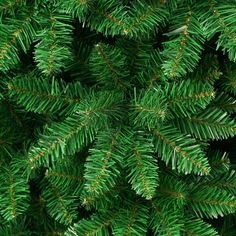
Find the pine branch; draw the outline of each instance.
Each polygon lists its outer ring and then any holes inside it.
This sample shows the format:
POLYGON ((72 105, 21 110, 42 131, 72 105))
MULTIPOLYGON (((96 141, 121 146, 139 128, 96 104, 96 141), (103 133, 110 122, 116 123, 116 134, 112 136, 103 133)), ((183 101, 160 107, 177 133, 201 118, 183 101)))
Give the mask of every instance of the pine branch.
POLYGON ((227 52, 230 60, 236 62, 236 26, 234 25, 235 17, 235 4, 231 2, 227 4, 228 3, 220 3, 214 0, 210 0, 201 5, 200 3, 199 9, 207 9, 206 13, 201 14, 200 18, 204 27, 204 33, 208 39, 212 38, 216 33, 220 33, 217 43, 217 51, 221 47, 223 48, 223 52, 227 52))
POLYGON ((236 195, 236 174, 235 170, 232 170, 225 173, 224 172, 219 174, 215 173, 211 175, 207 178, 206 185, 213 187, 216 187, 220 189, 226 190, 226 191, 234 196, 236 195))
POLYGON ((154 145, 156 150, 164 161, 165 161, 168 165, 171 161, 172 169, 176 169, 177 167, 178 172, 192 173, 208 174, 210 169, 209 166, 208 161, 201 149, 200 145, 196 143, 196 140, 181 133, 173 126, 166 125, 159 129, 154 129, 154 145))
POLYGON ((187 205, 188 193, 187 184, 179 178, 175 176, 175 177, 165 173, 163 174, 164 173, 160 174, 160 184, 156 191, 156 197, 155 201, 158 201, 159 203, 163 208, 163 209, 167 209, 171 208, 181 212, 182 211, 184 206, 187 205))
POLYGON ((190 236, 192 235, 197 236, 219 236, 218 232, 208 223, 204 222, 203 220, 199 218, 189 217, 185 222, 183 229, 183 231, 181 235, 186 236, 190 236))
POLYGON ((222 152, 218 150, 210 150, 207 154, 211 168, 211 172, 220 173, 224 172, 225 173, 229 171, 230 167, 230 160, 226 152, 222 152))
POLYGON ((41 77, 37 77, 32 74, 20 76, 12 80, 7 83, 9 97, 15 100, 19 105, 23 105, 26 111, 32 111, 38 113, 59 113, 60 115, 69 114, 76 110, 76 108, 80 102, 80 99, 83 98, 85 93, 84 90, 79 82, 67 84, 61 80, 58 81, 54 79, 50 80, 46 78, 41 77))
POLYGON ((188 80, 184 80, 179 83, 170 83, 166 86, 165 90, 168 97, 168 102, 170 110, 174 113, 175 117, 189 116, 196 113, 200 110, 206 108, 206 107, 211 101, 214 98, 215 94, 213 86, 207 83, 203 83, 199 81, 188 80))
POLYGON ((234 64, 231 64, 227 63, 229 64, 226 68, 224 75, 221 81, 220 82, 221 87, 220 85, 221 90, 222 90, 227 93, 229 92, 231 94, 235 96, 236 94, 236 75, 235 77, 236 72, 236 68, 234 64))
POLYGON ((134 125, 136 125, 140 127, 146 127, 150 129, 151 127, 155 126, 159 123, 160 123, 168 116, 167 109, 166 98, 163 93, 163 92, 160 87, 155 90, 151 90, 144 92, 140 92, 140 93, 137 98, 136 94, 136 90, 134 96, 135 96, 134 103, 134 110, 132 114, 131 115, 131 119, 134 123, 134 125))
POLYGON ((119 119, 121 111, 120 104, 122 101, 122 97, 120 93, 105 92, 101 92, 96 94, 92 94, 87 100, 83 100, 78 106, 78 111, 61 122, 55 122, 50 125, 52 126, 45 127, 45 131, 41 136, 36 145, 31 146, 28 153, 28 164, 31 169, 35 168, 39 165, 48 165, 52 161, 63 158, 67 155, 73 155, 77 151, 81 150, 82 147, 93 141, 95 134, 99 128, 107 127, 109 123, 109 119, 119 119))
POLYGON ((125 68, 125 58, 124 56, 119 49, 118 49, 101 43, 96 45, 92 52, 90 57, 89 64, 91 70, 93 74, 102 85, 109 89, 110 88, 114 88, 114 86, 119 89, 124 89, 127 85, 125 78, 128 76, 128 72, 125 68))
POLYGON ((116 206, 118 201, 119 203, 121 200, 121 190, 122 190, 128 187, 126 187, 120 183, 109 188, 109 190, 105 190, 102 192, 98 194, 100 195, 88 194, 87 192, 83 191, 82 192, 80 196, 80 197, 82 204, 82 205, 86 207, 86 209, 90 210, 93 208, 94 208, 99 211, 99 210, 106 209, 110 209, 116 206))
POLYGON ((112 225, 112 230, 113 234, 117 236, 122 235, 126 236, 133 235, 145 235, 147 231, 148 211, 148 207, 143 204, 136 201, 133 205, 132 207, 125 208, 121 209, 120 213, 118 214, 116 219, 112 225))
POLYGON ((168 10, 166 8, 167 3, 164 1, 156 1, 150 0, 146 1, 140 0, 141 1, 136 1, 133 3, 129 12, 130 17, 129 17, 127 21, 128 26, 123 28, 123 33, 129 37, 132 38, 139 38, 143 36, 147 37, 148 36, 150 31, 155 27, 153 26, 159 25, 164 23, 169 14, 168 10))
POLYGON ((126 67, 128 68, 130 77, 134 77, 143 71, 148 64, 149 62, 151 52, 152 54, 153 48, 153 44, 152 40, 145 40, 137 39, 137 40, 125 38, 121 38, 116 41, 116 45, 122 52, 122 54, 126 56, 126 67))
POLYGON ((236 99, 233 97, 227 94, 222 92, 218 92, 216 95, 216 97, 211 104, 211 106, 216 108, 221 109, 226 112, 230 114, 236 113, 236 99))
POLYGON ((12 166, 7 167, 1 166, 0 177, 1 182, 0 195, 0 206, 1 204, 0 211, 1 215, 8 221, 16 219, 16 217, 25 213, 29 206, 29 187, 26 179, 25 179, 21 176, 22 174, 20 171, 12 166))
POLYGON ((46 175, 46 177, 48 181, 44 180, 41 184, 42 188, 42 198, 47 199, 46 203, 46 207, 49 214, 57 220, 58 222, 69 225, 76 218, 77 214, 78 203, 76 203, 76 196, 70 193, 70 187, 66 188, 61 186, 63 185, 58 186, 54 183, 53 179, 48 175, 46 175))
POLYGON ((46 178, 52 183, 56 186, 66 188, 75 195, 77 196, 79 195, 81 191, 81 187, 83 186, 85 179, 83 175, 83 166, 82 164, 75 161, 75 157, 70 157, 70 159, 68 160, 64 160, 60 162, 55 164, 54 166, 47 169, 45 173, 46 178), (78 166, 76 165, 81 164, 78 166))
POLYGON ((105 212, 97 214, 93 214, 90 219, 83 219, 76 223, 66 231, 65 236, 109 236, 110 234, 108 228, 120 212, 120 209, 115 208, 105 212))
POLYGON ((128 153, 127 152, 128 157, 125 161, 125 165, 128 171, 128 175, 127 176, 133 188, 137 194, 142 196, 149 200, 152 199, 155 194, 156 188, 159 184, 158 173, 158 167, 156 161, 152 155, 153 148, 150 137, 146 137, 143 133, 139 132, 135 133, 131 133, 126 145, 129 146, 128 153))
POLYGON ((70 59, 72 55, 70 47, 72 42, 72 32, 73 28, 71 24, 70 26, 71 17, 67 15, 56 12, 56 10, 52 10, 51 12, 47 12, 46 16, 42 16, 41 23, 48 27, 40 31, 37 36, 40 41, 35 47, 35 60, 39 69, 44 74, 49 76, 57 74, 62 71, 60 70, 65 67, 65 62, 70 59))
POLYGON ((113 36, 119 34, 123 34, 124 28, 126 27, 127 23, 126 21, 127 11, 126 7, 123 6, 120 1, 106 0, 99 0, 91 6, 91 11, 95 13, 96 14, 95 18, 94 15, 90 14, 87 19, 88 25, 92 28, 90 29, 95 29, 96 31, 104 33, 106 35, 111 35, 113 36), (96 23, 100 21, 99 25, 96 23))
POLYGON ((35 22, 34 10, 26 8, 22 10, 20 14, 16 16, 18 18, 8 18, 4 23, 0 22, 1 34, 2 39, 0 45, 0 70, 4 72, 8 71, 11 67, 19 62, 19 51, 20 47, 25 53, 29 49, 30 45, 35 37, 36 33, 35 32, 35 22))
POLYGON ((227 191, 219 190, 218 188, 208 187, 202 187, 198 185, 194 184, 196 186, 192 189, 192 193, 189 197, 190 204, 189 205, 190 210, 194 211, 197 216, 202 217, 204 216, 210 218, 217 218, 218 216, 222 216, 226 214, 235 213, 236 209, 235 205, 236 203, 234 195, 232 195, 226 192, 227 191))
POLYGON ((15 8, 26 4, 26 1, 24 0, 2 0, 0 4, 0 10, 4 12, 11 12, 15 10, 15 8))
POLYGON ((140 66, 142 69, 140 73, 137 73, 137 78, 140 82, 142 86, 146 88, 146 90, 150 90, 155 89, 157 84, 164 82, 166 82, 167 79, 162 70, 161 65, 163 63, 163 59, 161 53, 157 50, 149 49, 151 50, 143 53, 144 54, 140 61, 140 66), (145 63, 145 68, 144 66, 145 63))
POLYGON ((164 70, 165 75, 170 78, 175 77, 179 77, 193 70, 200 58, 200 54, 202 50, 202 46, 203 40, 200 24, 195 13, 195 10, 188 7, 182 7, 173 12, 173 17, 171 21, 171 26, 172 31, 166 34, 167 36, 171 36, 170 40, 163 43, 164 47, 164 51, 162 52, 164 57, 164 62, 162 66, 164 70))
POLYGON ((173 235, 180 236, 180 230, 181 230, 183 226, 183 221, 182 223, 181 219, 183 216, 181 212, 177 210, 173 211, 174 210, 170 207, 166 207, 157 200, 152 201, 151 215, 150 226, 152 229, 155 235, 165 236, 169 236, 173 235))
POLYGON ((73 18, 77 17, 80 21, 85 21, 85 17, 90 9, 94 1, 95 0, 69 0, 65 2, 62 2, 62 6, 59 7, 63 8, 63 9, 66 14, 71 14, 73 18))
POLYGON ((215 140, 221 139, 225 139, 229 137, 233 137, 236 133, 236 125, 234 121, 229 117, 227 113, 222 111, 222 110, 215 108, 209 108, 198 114, 189 118, 176 119, 174 122, 184 133, 191 134, 197 138, 202 139, 200 140, 217 139, 215 140))
POLYGON ((116 180, 120 173, 119 169, 117 164, 122 162, 124 157, 124 153, 122 154, 119 149, 119 145, 121 145, 120 140, 123 136, 120 130, 114 130, 110 129, 99 133, 97 137, 97 141, 95 144, 94 148, 90 149, 90 155, 87 159, 85 165, 85 172, 84 176, 86 181, 84 189, 93 196, 99 196, 102 192, 107 191, 111 188, 116 184, 116 180))

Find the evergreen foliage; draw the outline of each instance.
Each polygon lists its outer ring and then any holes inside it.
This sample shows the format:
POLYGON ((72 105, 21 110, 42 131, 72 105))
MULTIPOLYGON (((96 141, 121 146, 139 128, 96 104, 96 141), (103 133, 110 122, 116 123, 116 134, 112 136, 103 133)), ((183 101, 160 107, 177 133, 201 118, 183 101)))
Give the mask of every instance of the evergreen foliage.
POLYGON ((0 183, 0 235, 7 236, 21 235, 44 236, 54 235, 77 236, 104 236, 153 235, 170 236, 199 235, 203 236, 236 235, 236 200, 235 143, 236 125, 235 121, 236 103, 236 0, 223 1, 207 0, 65 0, 61 1, 31 0, 0 0, 0 183), (227 151, 225 144, 231 147, 227 151))

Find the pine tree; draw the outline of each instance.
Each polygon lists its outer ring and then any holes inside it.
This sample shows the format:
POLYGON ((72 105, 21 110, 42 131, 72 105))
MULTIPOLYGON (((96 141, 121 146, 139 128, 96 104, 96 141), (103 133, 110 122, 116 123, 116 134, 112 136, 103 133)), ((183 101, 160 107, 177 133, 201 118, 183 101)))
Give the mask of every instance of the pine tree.
POLYGON ((33 0, 0 0, 0 156, 0 236, 20 235, 45 236, 54 235, 77 236, 95 236, 161 235, 165 236, 196 235, 203 236, 236 235, 235 219, 236 199, 235 149, 230 148, 227 153, 223 144, 235 145, 236 125, 235 121, 236 103, 236 1, 210 0, 68 0, 59 1, 33 0))

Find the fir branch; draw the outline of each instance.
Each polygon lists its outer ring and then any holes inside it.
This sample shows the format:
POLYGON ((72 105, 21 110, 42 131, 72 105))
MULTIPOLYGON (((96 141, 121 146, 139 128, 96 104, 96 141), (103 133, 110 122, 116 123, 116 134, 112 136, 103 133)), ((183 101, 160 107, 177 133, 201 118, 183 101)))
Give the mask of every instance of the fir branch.
POLYGON ((66 114, 71 114, 76 108, 80 102, 80 100, 85 94, 84 90, 79 82, 67 84, 61 80, 58 81, 54 79, 51 81, 48 79, 40 77, 36 78, 33 74, 19 76, 21 78, 16 78, 7 83, 9 97, 15 100, 19 105, 23 105, 27 111, 32 111, 38 113, 60 113, 61 115, 66 114))
POLYGON ((207 154, 211 168, 211 172, 220 173, 227 173, 229 171, 230 165, 230 160, 226 152, 222 152, 218 150, 210 149, 208 153, 207 154))
POLYGON ((201 218, 189 217, 185 222, 184 226, 182 230, 183 235, 185 236, 189 235, 200 236, 219 236, 218 232, 208 223, 204 222, 201 218))
POLYGON ((76 223, 66 231, 65 236, 72 236, 70 235, 77 236, 92 236, 97 235, 108 236, 110 235, 108 230, 110 226, 119 213, 120 213, 121 209, 119 209, 115 208, 108 211, 103 212, 99 214, 93 214, 90 219, 83 219, 76 223))
POLYGON ((25 5, 25 0, 2 0, 0 4, 0 10, 1 10, 5 12, 6 12, 14 10, 14 8, 20 6, 25 5))
POLYGON ((59 158, 63 158, 69 151, 72 155, 76 150, 80 150, 82 146, 90 141, 94 138, 95 131, 90 128, 88 136, 85 131, 89 129, 85 127, 89 124, 85 122, 79 122, 78 117, 74 115, 74 116, 66 118, 65 122, 58 123, 60 124, 55 123, 46 129, 44 133, 38 141, 37 145, 31 147, 29 151, 28 158, 29 166, 32 170, 37 167, 37 163, 40 164, 48 164, 50 161, 50 155, 53 160, 59 158), (70 146, 70 150, 66 151, 66 145, 70 146), (45 140, 50 139, 50 142, 45 140))
POLYGON ((144 35, 147 37, 147 35, 154 27, 155 26, 160 24, 164 22, 169 15, 169 11, 165 9, 166 1, 154 1, 150 0, 148 1, 138 1, 134 2, 129 13, 131 16, 128 20, 128 27, 127 27, 123 29, 123 33, 129 37, 134 38, 140 37, 144 35))
POLYGON ((112 230, 114 235, 120 235, 129 236, 133 234, 141 235, 145 235, 147 230, 148 210, 147 206, 144 204, 136 200, 133 205, 132 207, 124 208, 123 207, 115 220, 112 224, 112 230))
POLYGON ((209 108, 205 110, 200 114, 198 114, 189 118, 176 119, 174 122, 184 133, 191 134, 197 138, 202 139, 200 140, 217 139, 225 139, 229 137, 233 137, 236 133, 236 125, 234 121, 229 117, 228 117, 227 113, 222 111, 222 110, 215 108, 209 108))
POLYGON ((72 181, 83 181, 85 180, 84 177, 74 175, 64 174, 66 173, 61 173, 51 170, 47 170, 45 174, 45 176, 56 177, 60 178, 59 179, 58 181, 62 181, 60 180, 63 179, 67 180, 71 182, 72 181))
POLYGON ((74 201, 76 200, 76 196, 71 195, 69 191, 68 192, 69 188, 64 188, 63 186, 63 189, 57 186, 47 177, 48 181, 44 181, 42 184, 43 189, 42 193, 42 197, 46 199, 47 199, 46 206, 47 209, 49 214, 53 217, 59 222, 65 224, 71 224, 74 218, 75 220, 77 211, 78 204, 74 201))
POLYGON ((94 0, 68 0, 70 1, 62 2, 62 6, 61 6, 66 14, 70 14, 74 17, 72 18, 79 17, 77 18, 81 21, 85 21, 85 17, 92 6, 94 0))
POLYGON ((137 98, 136 96, 136 92, 135 90, 134 110, 132 114, 131 112, 131 119, 134 123, 134 124, 140 126, 138 127, 142 127, 144 126, 150 129, 152 127, 157 125, 157 124, 162 122, 168 115, 166 100, 166 98, 163 93, 163 92, 160 87, 159 88, 155 90, 156 91, 150 90, 145 92, 141 92, 137 98))
POLYGON ((140 132, 138 133, 130 134, 129 140, 127 140, 127 144, 130 148, 128 153, 128 157, 126 161, 125 165, 128 170, 127 176, 131 184, 133 189, 135 190, 137 194, 143 196, 148 200, 152 199, 155 194, 155 190, 159 183, 158 172, 158 167, 156 161, 152 155, 153 148, 150 137, 145 137, 145 135, 140 132))
POLYGON ((38 33, 38 37, 40 41, 35 47, 35 60, 39 69, 46 75, 54 75, 62 71, 60 70, 65 67, 65 62, 70 59, 72 55, 71 53, 70 46, 72 42, 72 33, 73 27, 69 24, 71 19, 68 15, 64 15, 59 13, 54 10, 54 12, 49 12, 49 17, 43 18, 45 22, 44 23, 48 28, 42 30, 38 33))
POLYGON ((87 100, 83 100, 79 105, 76 113, 68 117, 63 121, 58 123, 56 122, 52 123, 51 126, 46 127, 44 132, 41 136, 36 145, 31 146, 28 155, 29 167, 33 169, 40 165, 44 164, 48 165, 50 160, 55 160, 59 158, 63 158, 67 155, 72 155, 93 140, 98 129, 107 126, 110 118, 119 119, 121 111, 120 106, 122 99, 121 93, 101 92, 96 94, 92 94, 87 100))
POLYGON ((89 194, 83 190, 80 196, 81 201, 83 206, 84 206, 89 210, 92 208, 94 208, 98 210, 101 209, 106 209, 111 208, 117 205, 117 202, 120 201, 120 197, 119 195, 120 191, 125 187, 120 184, 120 183, 110 187, 108 190, 104 190, 103 192, 99 193, 99 195, 89 194), (114 199, 116 199, 115 203, 114 200, 114 199))
POLYGON ((180 230, 181 230, 183 226, 183 222, 181 220, 182 216, 181 212, 177 210, 175 211, 170 207, 166 207, 157 200, 153 200, 152 202, 150 226, 152 229, 155 235, 165 236, 180 235, 180 230))
POLYGON ((201 149, 200 145, 195 142, 197 141, 177 131, 176 127, 164 125, 161 129, 154 129, 154 145, 156 150, 164 161, 165 161, 168 165, 171 161, 172 169, 176 169, 180 172, 190 173, 191 172, 203 174, 208 174, 210 169, 207 159, 201 149))
POLYGON ((96 13, 96 17, 95 18, 93 14, 88 17, 88 24, 92 29, 96 29, 98 32, 102 32, 106 35, 110 35, 114 36, 114 35, 122 33, 127 24, 126 21, 127 9, 118 1, 109 0, 103 1, 105 0, 100 0, 91 6, 91 10, 96 13), (96 22, 100 22, 99 26, 96 22))
POLYGON ((230 65, 227 65, 224 75, 222 79, 221 81, 220 79, 220 89, 226 92, 226 93, 228 92, 233 95, 235 96, 236 94, 236 75, 235 77, 236 71, 236 67, 232 64, 228 64, 230 65))
POLYGON ((100 132, 97 137, 98 140, 95 145, 94 148, 90 149, 91 155, 87 159, 85 165, 85 174, 84 176, 86 180, 85 185, 85 190, 95 196, 97 196, 101 193, 109 189, 116 184, 116 178, 120 173, 117 164, 123 162, 123 157, 119 150, 117 146, 121 145, 119 139, 121 139, 122 135, 120 130, 107 130, 109 131, 100 132))
POLYGON ((207 108, 206 107, 211 101, 215 96, 215 92, 213 86, 207 83, 201 83, 200 81, 188 80, 184 80, 179 83, 171 83, 167 84, 166 88, 165 88, 168 99, 168 103, 170 110, 174 113, 175 117, 188 116, 188 117, 192 114, 197 113, 199 110, 207 108))
POLYGON ((172 176, 167 174, 163 175, 163 174, 164 173, 160 174, 160 184, 157 189, 156 199, 159 203, 159 204, 163 206, 164 209, 171 207, 172 208, 181 210, 187 204, 188 194, 187 184, 179 178, 175 177, 175 178, 172 176))
POLYGON ((19 47, 21 47, 25 53, 27 51, 35 36, 36 35, 34 27, 35 22, 34 15, 34 10, 30 9, 22 11, 20 15, 18 15, 18 19, 13 18, 9 19, 3 25, 1 22, 1 29, 3 36, 2 35, 3 40, 0 44, 0 71, 8 71, 11 67, 19 62, 19 47))
POLYGON ((24 214, 28 208, 29 206, 29 187, 26 179, 25 179, 20 175, 22 174, 19 170, 14 168, 13 166, 5 167, 1 166, 0 178, 2 183, 0 191, 0 205, 1 203, 0 211, 1 215, 7 220, 13 220, 20 215, 24 214))
POLYGON ((223 52, 227 51, 228 52, 228 56, 230 60, 235 62, 236 60, 236 28, 233 23, 235 18, 235 5, 232 3, 226 4, 218 3, 217 1, 213 0, 208 0, 204 5, 200 3, 200 7, 204 6, 208 8, 208 11, 201 15, 201 17, 202 23, 205 28, 204 30, 206 35, 208 38, 212 38, 214 34, 218 33, 219 31, 220 35, 219 38, 217 42, 217 50, 221 47, 223 47, 223 52))
POLYGON ((209 218, 217 218, 218 216, 222 216, 225 214, 234 213, 236 210, 235 203, 236 205, 235 197, 225 191, 217 189, 218 188, 201 187, 198 185, 193 188, 191 195, 189 196, 189 200, 191 204, 189 204, 190 209, 195 212, 197 216, 201 217, 205 216, 209 218))
POLYGON ((97 78, 102 85, 109 89, 110 88, 114 88, 114 86, 119 89, 125 89, 126 85, 126 83, 124 79, 128 76, 128 71, 125 70, 125 58, 122 54, 120 50, 101 43, 100 43, 95 46, 95 47, 91 54, 89 62, 89 65, 92 72, 97 78))
POLYGON ((164 47, 164 51, 162 52, 164 57, 164 62, 162 66, 164 70, 165 75, 170 78, 177 77, 184 75, 188 72, 193 70, 200 58, 199 54, 201 53, 203 40, 200 24, 195 14, 194 10, 189 7, 183 7, 177 9, 173 14, 174 16, 171 23, 173 28, 175 30, 166 34, 167 36, 178 35, 178 36, 170 40, 163 43, 164 47), (182 23, 180 28, 180 22, 182 23))
POLYGON ((216 97, 211 104, 211 106, 216 108, 221 109, 226 112, 230 114, 235 113, 236 111, 236 100, 235 98, 231 96, 226 93, 221 92, 218 92, 216 97))
POLYGON ((142 53, 144 54, 140 61, 140 68, 142 65, 142 71, 139 73, 137 73, 137 78, 140 82, 142 86, 146 88, 146 91, 154 89, 159 85, 156 84, 162 83, 167 81, 166 77, 163 72, 161 65, 163 62, 162 58, 161 53, 157 50, 150 49, 150 51, 142 53), (148 52, 149 57, 145 56, 148 52), (145 62, 145 68, 143 65, 145 62))

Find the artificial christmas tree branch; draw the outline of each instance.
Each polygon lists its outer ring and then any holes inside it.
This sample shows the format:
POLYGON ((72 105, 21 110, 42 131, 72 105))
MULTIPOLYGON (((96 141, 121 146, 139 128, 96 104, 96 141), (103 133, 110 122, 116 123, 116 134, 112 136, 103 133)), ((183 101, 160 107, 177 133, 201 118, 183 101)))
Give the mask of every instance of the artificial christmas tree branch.
POLYGON ((204 235, 235 235, 236 185, 234 150, 236 127, 235 118, 236 90, 235 37, 236 33, 235 0, 226 1, 202 0, 168 0, 67 0, 63 1, 31 0, 1 0, 0 5, 0 165, 0 235, 20 235, 45 236, 49 235, 86 236, 131 236, 160 235, 165 236, 204 235))

